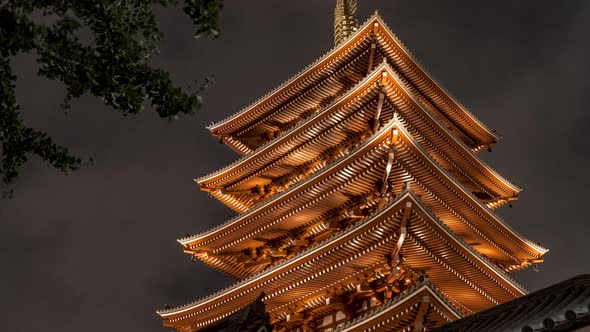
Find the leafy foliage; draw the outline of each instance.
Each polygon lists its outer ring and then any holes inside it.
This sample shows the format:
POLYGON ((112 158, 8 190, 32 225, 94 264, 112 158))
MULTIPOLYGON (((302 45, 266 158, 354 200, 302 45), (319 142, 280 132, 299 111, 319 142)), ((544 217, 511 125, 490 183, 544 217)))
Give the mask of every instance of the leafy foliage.
MULTIPOLYGON (((40 67, 38 75, 49 79, 63 82, 67 88, 62 108, 69 110, 71 101, 87 93, 100 98, 108 105, 125 115, 140 113, 148 102, 162 118, 174 119, 180 114, 191 114, 201 106, 200 92, 211 82, 207 79, 199 88, 189 93, 174 85, 168 72, 150 66, 149 60, 157 51, 157 43, 163 37, 152 9, 156 6, 180 6, 177 0, 0 0, 0 141, 2 147, 0 165, 0 184, 9 185, 17 178, 19 167, 26 162, 29 155, 37 155, 54 167, 65 172, 78 169, 83 163, 81 159, 72 155, 66 147, 56 145, 47 134, 28 127, 23 123, 15 96, 15 77, 11 69, 10 58, 21 53, 34 54, 40 67), (51 18, 52 24, 48 25, 34 21, 40 15, 51 18), (79 39, 83 28, 92 34, 91 41, 79 39)), ((219 36, 219 18, 223 0, 184 0, 182 8, 192 21, 195 28, 195 36, 207 35, 215 37, 219 36)))

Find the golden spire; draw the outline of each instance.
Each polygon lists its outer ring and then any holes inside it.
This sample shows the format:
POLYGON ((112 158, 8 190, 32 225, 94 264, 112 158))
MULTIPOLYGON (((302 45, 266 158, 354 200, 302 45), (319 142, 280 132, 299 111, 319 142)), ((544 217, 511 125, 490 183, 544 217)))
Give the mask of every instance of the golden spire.
POLYGON ((337 0, 335 12, 334 31, 334 35, 335 45, 339 44, 350 36, 360 26, 356 18, 357 4, 357 0, 337 0))

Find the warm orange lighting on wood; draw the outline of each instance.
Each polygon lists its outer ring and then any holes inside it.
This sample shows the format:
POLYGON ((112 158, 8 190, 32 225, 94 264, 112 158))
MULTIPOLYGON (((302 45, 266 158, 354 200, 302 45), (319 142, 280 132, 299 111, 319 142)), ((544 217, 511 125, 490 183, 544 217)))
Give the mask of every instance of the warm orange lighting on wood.
POLYGON ((225 318, 253 302, 260 293, 276 331, 363 331, 379 325, 383 330, 396 330, 432 328, 518 297, 527 292, 506 274, 540 262, 547 250, 520 235, 492 211, 517 198, 520 190, 480 159, 477 154, 482 148, 495 144, 498 137, 452 97, 424 69, 376 14, 358 28, 342 18, 337 31, 337 46, 302 72, 250 106, 209 128, 213 134, 242 155, 235 163, 196 180, 201 189, 239 213, 236 217, 211 230, 179 240, 185 252, 235 279, 237 283, 218 293, 184 306, 160 311, 164 324, 182 331, 196 330, 225 318))

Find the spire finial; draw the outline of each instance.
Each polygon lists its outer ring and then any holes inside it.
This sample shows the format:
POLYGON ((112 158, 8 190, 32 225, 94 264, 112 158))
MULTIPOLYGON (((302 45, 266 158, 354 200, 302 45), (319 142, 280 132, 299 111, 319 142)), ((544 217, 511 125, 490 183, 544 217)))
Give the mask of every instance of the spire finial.
POLYGON ((358 20, 356 18, 357 4, 357 0, 337 0, 335 12, 334 29, 334 37, 335 45, 339 44, 353 34, 359 26, 358 20))

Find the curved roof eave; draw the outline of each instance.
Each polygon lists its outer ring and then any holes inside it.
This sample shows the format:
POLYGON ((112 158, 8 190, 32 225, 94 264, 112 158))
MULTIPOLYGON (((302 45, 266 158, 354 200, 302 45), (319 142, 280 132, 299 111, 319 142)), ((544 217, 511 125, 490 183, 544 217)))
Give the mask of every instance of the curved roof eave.
POLYGON ((270 99, 274 98, 295 84, 303 77, 318 69, 322 65, 333 57, 337 55, 340 50, 347 48, 361 35, 374 28, 376 23, 388 36, 399 48, 412 63, 416 70, 420 71, 448 100, 457 109, 469 120, 478 127, 480 131, 492 141, 500 140, 500 136, 490 129, 464 106, 435 79, 391 30, 382 18, 376 12, 353 34, 344 42, 335 47, 301 71, 255 102, 223 120, 217 122, 207 127, 213 133, 233 124, 252 110, 266 102, 270 99))

